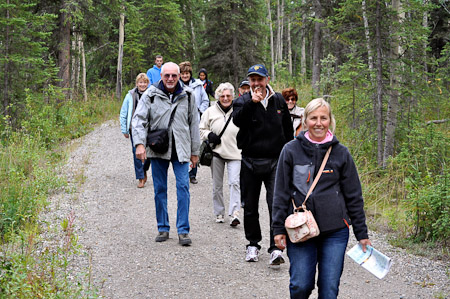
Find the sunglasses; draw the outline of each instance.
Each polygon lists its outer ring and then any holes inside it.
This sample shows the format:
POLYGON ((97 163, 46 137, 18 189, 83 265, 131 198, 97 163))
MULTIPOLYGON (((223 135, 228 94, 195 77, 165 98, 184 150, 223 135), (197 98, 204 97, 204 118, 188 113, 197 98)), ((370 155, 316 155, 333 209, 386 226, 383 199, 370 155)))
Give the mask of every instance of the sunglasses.
POLYGON ((177 74, 164 74, 164 77, 167 79, 171 78, 169 77, 176 78, 179 76, 177 74))
POLYGON ((294 98, 290 98, 285 100, 287 101, 285 102, 296 102, 296 99, 294 98))

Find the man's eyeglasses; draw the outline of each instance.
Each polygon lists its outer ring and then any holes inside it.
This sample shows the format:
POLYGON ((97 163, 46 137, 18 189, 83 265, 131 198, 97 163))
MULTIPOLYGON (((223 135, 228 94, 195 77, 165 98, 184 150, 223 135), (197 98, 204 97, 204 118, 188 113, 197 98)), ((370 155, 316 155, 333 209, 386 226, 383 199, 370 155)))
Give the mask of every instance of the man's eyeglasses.
POLYGON ((171 78, 169 77, 176 78, 179 76, 177 74, 164 74, 164 77, 167 79, 171 78))

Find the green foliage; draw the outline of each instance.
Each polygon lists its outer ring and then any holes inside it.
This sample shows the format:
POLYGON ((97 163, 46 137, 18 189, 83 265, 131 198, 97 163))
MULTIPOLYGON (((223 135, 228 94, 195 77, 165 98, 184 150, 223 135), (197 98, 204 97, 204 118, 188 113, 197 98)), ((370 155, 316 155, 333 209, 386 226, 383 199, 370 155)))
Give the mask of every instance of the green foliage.
MULTIPOLYGON (((14 116, 21 108, 20 103, 25 94, 24 86, 34 90, 40 90, 46 87, 55 77, 57 70, 52 59, 48 54, 49 49, 47 45, 54 26, 55 15, 44 12, 37 14, 33 13, 38 1, 26 1, 10 0, 8 6, 4 0, 0 5, 0 83, 2 111, 7 111, 9 115, 14 116), (10 103, 16 107, 9 107, 10 103)), ((14 123, 17 118, 14 117, 10 120, 14 123)))
POLYGON ((59 148, 63 142, 83 135, 92 130, 95 124, 116 116, 121 104, 114 100, 113 95, 96 88, 97 94, 93 93, 88 102, 77 102, 73 101, 61 102, 57 101, 58 92, 47 91, 48 101, 44 101, 42 95, 28 91, 24 100, 27 116, 19 119, 20 130, 14 130, 11 126, 8 117, 2 117, 0 127, 0 253, 0 298, 96 298, 96 292, 87 281, 86 274, 73 272, 69 266, 74 255, 80 254, 74 229, 74 215, 71 214, 61 222, 61 230, 58 237, 63 241, 59 244, 47 245, 49 240, 42 240, 49 235, 41 233, 42 224, 37 222, 38 215, 46 205, 46 200, 51 193, 65 185, 65 179, 58 174, 57 170, 65 159, 65 152, 59 148))
POLYGON ((448 192, 450 185, 448 146, 450 138, 435 128, 435 124, 416 128, 408 135, 408 142, 402 147, 402 151, 393 159, 392 163, 407 165, 410 167, 403 167, 405 182, 406 202, 402 204, 406 207, 414 229, 413 237, 419 240, 450 240, 450 196, 448 192))
POLYGON ((45 199, 51 191, 61 186, 63 182, 55 172, 55 164, 63 158, 59 152, 51 150, 63 142, 83 135, 92 130, 95 123, 104 121, 117 113, 120 104, 111 97, 105 98, 105 94, 93 94, 91 100, 87 102, 77 102, 69 101, 60 103, 54 98, 47 103, 39 94, 32 94, 29 90, 24 100, 28 117, 20 120, 19 126, 20 130, 13 130, 9 123, 9 118, 5 117, 0 125, 1 146, 0 151, 0 235, 19 228, 25 223, 34 221, 38 213, 45 203, 45 199))
POLYGON ((211 0, 205 10, 205 16, 208 21, 205 31, 202 35, 204 42, 200 50, 200 64, 208 70, 211 79, 217 82, 230 82, 236 86, 244 78, 249 67, 254 64, 259 63, 264 63, 264 54, 266 51, 266 45, 262 42, 268 31, 267 25, 260 21, 265 19, 264 14, 265 10, 263 1, 252 0, 238 1, 211 0))
POLYGON ((35 226, 31 226, 16 234, 9 235, 8 242, 0 246, 2 253, 0 260, 0 298, 98 298, 98 291, 90 285, 90 269, 80 272, 70 267, 71 260, 80 253, 80 247, 77 236, 74 232, 74 214, 72 213, 64 219, 60 229, 44 234, 46 236, 52 235, 54 240, 43 240, 35 226))

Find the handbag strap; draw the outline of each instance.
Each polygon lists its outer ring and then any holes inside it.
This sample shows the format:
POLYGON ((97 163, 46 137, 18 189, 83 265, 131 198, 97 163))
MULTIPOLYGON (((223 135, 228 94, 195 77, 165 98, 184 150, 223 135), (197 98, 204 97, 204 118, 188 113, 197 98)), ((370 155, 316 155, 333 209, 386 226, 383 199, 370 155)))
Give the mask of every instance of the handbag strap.
POLYGON ((221 138, 224 133, 224 132, 228 125, 232 117, 232 116, 231 114, 227 121, 224 127, 220 133, 218 137, 221 138))
MULTIPOLYGON (((302 204, 302 209, 306 211, 306 202, 310 195, 314 189, 325 167, 327 161, 329 157, 332 147, 333 146, 330 146, 327 151, 321 165, 319 170, 305 198, 305 199, 302 204)), ((295 210, 299 209, 295 206, 295 203, 293 199, 292 198, 293 207, 294 205, 294 210, 295 210)))

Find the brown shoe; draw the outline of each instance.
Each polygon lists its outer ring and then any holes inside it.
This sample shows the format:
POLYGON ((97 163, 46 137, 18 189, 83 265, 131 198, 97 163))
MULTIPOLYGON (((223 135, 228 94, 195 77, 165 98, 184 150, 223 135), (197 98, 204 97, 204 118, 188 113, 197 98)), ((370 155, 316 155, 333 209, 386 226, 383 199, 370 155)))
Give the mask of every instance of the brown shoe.
POLYGON ((143 179, 139 179, 139 182, 137 187, 139 188, 143 188, 145 184, 145 180, 143 179))
POLYGON ((147 179, 147 172, 145 172, 145 175, 143 180, 144 184, 146 183, 147 179))

